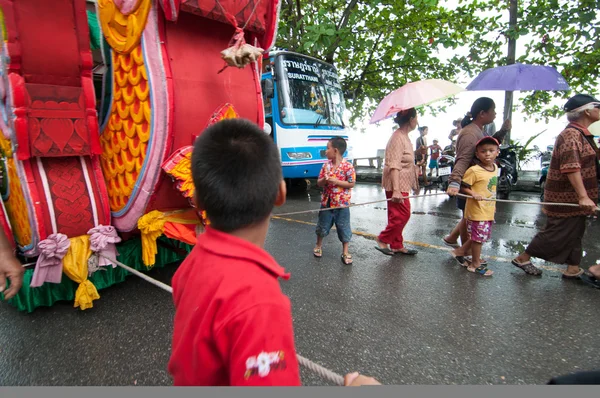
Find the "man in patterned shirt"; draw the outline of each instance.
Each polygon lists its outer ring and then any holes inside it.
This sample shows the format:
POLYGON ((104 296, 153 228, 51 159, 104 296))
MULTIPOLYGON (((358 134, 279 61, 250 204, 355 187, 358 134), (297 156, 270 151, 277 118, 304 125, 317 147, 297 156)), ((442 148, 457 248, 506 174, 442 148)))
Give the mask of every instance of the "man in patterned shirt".
POLYGON ((323 188, 321 199, 321 209, 333 209, 319 212, 318 224, 316 228, 317 242, 313 252, 316 257, 322 257, 322 246, 323 238, 329 234, 330 230, 335 222, 338 237, 343 245, 342 262, 347 265, 352 264, 352 257, 349 251, 349 244, 352 234, 350 223, 350 213, 349 208, 351 196, 351 190, 354 186, 356 177, 354 168, 350 162, 344 160, 343 156, 347 147, 346 141, 341 137, 335 137, 328 141, 326 153, 328 162, 324 164, 318 178, 317 185, 323 188))
POLYGON ((564 107, 569 124, 557 137, 548 171, 544 195, 546 202, 579 204, 579 207, 551 205, 545 205, 543 210, 547 217, 546 227, 536 235, 524 252, 511 262, 531 275, 541 275, 542 271, 531 263, 530 258, 535 257, 559 264, 567 264, 567 270, 563 272, 563 278, 579 278, 584 272, 580 267, 582 256, 582 238, 585 232, 587 216, 594 213, 598 199, 598 180, 599 174, 598 149, 588 128, 593 123, 600 120, 600 102, 592 96, 579 94, 568 100, 564 107))

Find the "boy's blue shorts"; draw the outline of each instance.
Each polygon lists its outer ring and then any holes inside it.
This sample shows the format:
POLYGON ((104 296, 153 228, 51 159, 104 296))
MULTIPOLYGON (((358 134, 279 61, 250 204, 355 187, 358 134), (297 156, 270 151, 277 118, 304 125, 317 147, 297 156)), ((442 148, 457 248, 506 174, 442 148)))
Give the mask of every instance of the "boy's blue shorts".
MULTIPOLYGON (((329 233, 333 225, 335 224, 339 240, 343 243, 347 243, 351 241, 352 233, 350 222, 350 208, 341 208, 337 209, 324 211, 319 212, 318 223, 317 222, 316 233, 318 237, 326 237, 329 233)), ((322 204, 321 209, 327 208, 322 204)))

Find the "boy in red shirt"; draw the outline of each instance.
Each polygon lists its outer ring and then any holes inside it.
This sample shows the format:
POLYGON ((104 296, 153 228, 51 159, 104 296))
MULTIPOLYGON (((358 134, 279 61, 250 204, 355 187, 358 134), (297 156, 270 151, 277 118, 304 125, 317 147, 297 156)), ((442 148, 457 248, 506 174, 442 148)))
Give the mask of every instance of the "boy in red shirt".
MULTIPOLYGON (((173 296, 176 309, 171 355, 168 370, 177 386, 297 386, 301 384, 295 348, 290 300, 281 292, 278 279, 290 277, 263 248, 273 207, 284 204, 286 193, 278 151, 272 139, 253 123, 242 119, 227 119, 211 126, 196 140, 192 160, 192 171, 198 209, 206 211, 210 224, 198 239, 197 244, 173 277, 173 296)), ((346 385, 379 384, 372 379, 354 373, 346 376, 346 385)))
POLYGON ((430 172, 428 176, 432 176, 433 170, 434 168, 436 171, 436 178, 439 174, 438 160, 442 149, 440 145, 439 147, 438 140, 434 139, 433 141, 433 145, 430 145, 429 148, 431 152, 431 159, 429 165, 430 172))

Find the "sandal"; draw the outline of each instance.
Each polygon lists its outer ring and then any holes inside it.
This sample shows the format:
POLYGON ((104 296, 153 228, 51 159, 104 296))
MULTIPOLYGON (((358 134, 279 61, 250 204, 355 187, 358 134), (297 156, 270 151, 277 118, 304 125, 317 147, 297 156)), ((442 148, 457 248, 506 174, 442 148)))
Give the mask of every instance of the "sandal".
POLYGON ((600 279, 596 278, 591 272, 587 271, 580 276, 581 280, 587 284, 598 289, 600 289, 600 279))
POLYGON ((377 245, 375 248, 376 249, 384 254, 392 256, 394 253, 388 248, 382 248, 377 245))
POLYGON ((530 275, 539 276, 542 274, 542 270, 534 266, 531 262, 532 261, 528 261, 525 263, 520 263, 515 259, 513 259, 511 263, 517 267, 521 269, 526 273, 530 275))
MULTIPOLYGON (((470 263, 472 263, 472 256, 464 256, 464 260, 470 263)), ((488 265, 488 261, 482 258, 480 260, 480 265, 488 265)))
POLYGON ((415 255, 419 252, 417 250, 411 249, 406 249, 406 251, 398 250, 392 250, 392 251, 394 255, 396 254, 411 255, 415 255))
POLYGON ((458 256, 451 253, 453 257, 458 263, 460 265, 464 267, 467 267, 468 265, 465 256, 458 256))
POLYGON ((322 248, 314 248, 313 252, 314 256, 318 258, 322 257, 322 248))
POLYGON ((448 246, 455 248, 461 247, 460 246, 457 241, 453 243, 446 240, 446 236, 445 235, 442 239, 445 245, 446 244, 448 246))
POLYGON ((350 265, 353 263, 352 259, 352 255, 350 254, 342 254, 341 257, 342 262, 346 265, 350 265))
POLYGON ((585 274, 584 273, 584 270, 580 268, 578 272, 574 274, 569 274, 564 271, 562 273, 562 278, 567 279, 579 279, 581 275, 585 274))
POLYGON ((471 266, 467 267, 467 270, 470 272, 477 273, 483 276, 492 276, 494 272, 490 270, 486 267, 482 265, 480 267, 476 268, 472 268, 471 266))

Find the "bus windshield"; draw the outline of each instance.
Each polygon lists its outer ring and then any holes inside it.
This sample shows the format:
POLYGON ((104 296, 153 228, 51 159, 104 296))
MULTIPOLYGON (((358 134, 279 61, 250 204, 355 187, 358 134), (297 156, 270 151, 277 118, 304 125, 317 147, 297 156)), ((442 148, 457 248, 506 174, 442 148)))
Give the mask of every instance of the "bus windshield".
POLYGON ((290 125, 306 125, 343 126, 344 99, 336 71, 334 67, 323 62, 293 54, 281 54, 276 57, 275 66, 277 73, 277 77, 280 113, 282 123, 290 125))

